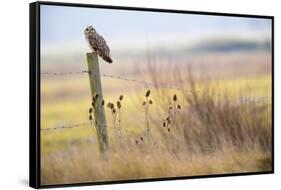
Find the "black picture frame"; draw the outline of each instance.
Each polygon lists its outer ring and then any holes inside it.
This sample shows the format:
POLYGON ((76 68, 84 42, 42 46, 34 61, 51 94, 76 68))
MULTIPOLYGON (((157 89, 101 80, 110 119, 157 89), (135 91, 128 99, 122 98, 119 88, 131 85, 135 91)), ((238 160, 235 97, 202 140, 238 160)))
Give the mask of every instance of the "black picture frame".
POLYGON ((50 2, 40 1, 29 4, 29 12, 30 16, 29 21, 30 56, 30 64, 29 66, 30 70, 29 81, 30 88, 29 95, 29 120, 30 124, 29 129, 29 185, 34 188, 70 187, 75 186, 110 184, 143 182, 169 180, 180 180, 185 179, 206 178, 251 175, 264 174, 274 174, 274 16, 241 14, 227 13, 210 12, 194 11, 180 10, 160 9, 152 8, 130 7, 86 4, 74 3, 50 2), (40 170, 40 6, 42 5, 65 6, 99 8, 124 10, 146 11, 172 13, 184 13, 191 14, 210 15, 253 18, 263 18, 271 20, 272 31, 271 38, 271 50, 272 56, 271 60, 272 68, 272 107, 271 105, 272 113, 272 170, 263 172, 253 172, 233 173, 223 174, 203 175, 193 176, 175 177, 151 179, 128 180, 84 183, 48 185, 41 185, 40 180, 41 171, 40 170))

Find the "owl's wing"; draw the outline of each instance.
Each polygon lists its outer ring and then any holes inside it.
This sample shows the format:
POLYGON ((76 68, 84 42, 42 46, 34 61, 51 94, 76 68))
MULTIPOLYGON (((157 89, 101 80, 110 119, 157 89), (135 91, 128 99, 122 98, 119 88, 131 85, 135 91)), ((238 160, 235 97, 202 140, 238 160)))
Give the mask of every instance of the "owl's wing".
POLYGON ((110 54, 110 50, 104 39, 101 35, 97 34, 97 38, 95 46, 97 51, 96 52, 106 61, 110 63, 112 63, 113 62, 111 57, 110 54))
POLYGON ((102 36, 98 34, 97 35, 96 45, 95 43, 97 50, 101 51, 105 53, 108 53, 109 55, 110 51, 110 50, 106 42, 102 36))

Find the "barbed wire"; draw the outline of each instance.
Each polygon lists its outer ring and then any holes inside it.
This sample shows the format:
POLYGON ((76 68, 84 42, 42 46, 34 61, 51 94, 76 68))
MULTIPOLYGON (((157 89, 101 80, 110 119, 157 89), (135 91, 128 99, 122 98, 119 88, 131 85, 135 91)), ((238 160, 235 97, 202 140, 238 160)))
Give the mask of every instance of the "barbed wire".
POLYGON ((56 76, 69 75, 82 74, 89 73, 89 71, 84 70, 82 71, 67 72, 43 72, 40 74, 45 75, 51 75, 56 76))
POLYGON ((104 77, 116 79, 130 82, 138 83, 144 85, 150 86, 154 86, 154 84, 150 82, 144 81, 133 79, 128 78, 114 75, 105 74, 101 74, 102 77, 104 77))
MULTIPOLYGON (((144 81, 140 81, 135 79, 131 79, 124 77, 114 75, 104 74, 101 73, 100 75, 103 77, 111 78, 116 79, 127 81, 143 84, 148 85, 153 85, 153 83, 151 83, 144 81)), ((69 75, 82 74, 89 73, 89 71, 83 70, 84 71, 70 72, 43 72, 40 74, 45 75, 60 76, 69 75)))
MULTIPOLYGON (((62 125, 55 127, 45 128, 39 129, 42 131, 52 131, 66 129, 78 128, 83 127, 95 128, 94 123, 90 121, 88 122, 84 122, 71 125, 62 125)), ((107 124, 106 127, 109 127, 113 129, 117 129, 118 128, 111 126, 113 125, 107 124)))
POLYGON ((88 122, 84 122, 82 123, 71 125, 63 125, 56 127, 49 128, 45 128, 39 129, 42 131, 50 131, 64 129, 76 128, 81 127, 90 127, 90 124, 92 123, 88 122))
MULTIPOLYGON (((89 120, 88 122, 84 122, 71 125, 63 125, 55 127, 49 128, 43 128, 39 130, 45 132, 51 131, 49 132, 54 131, 66 129, 78 128, 87 127, 91 129, 93 129, 93 125, 89 120)), ((100 76, 103 77, 120 80, 130 82, 137 83, 142 85, 154 87, 155 89, 155 84, 152 82, 134 79, 121 76, 100 73, 100 76)), ((87 70, 81 70, 83 71, 63 72, 42 72, 41 75, 55 76, 59 76, 78 75, 88 74, 91 72, 87 70)), ((253 104, 260 103, 264 102, 266 101, 262 101, 262 98, 254 100, 255 99, 247 97, 237 98, 238 97, 228 95, 228 99, 229 97, 235 101, 245 103, 255 103, 253 104)), ((183 89, 177 86, 173 85, 160 85, 156 87, 159 87, 173 89, 182 91, 183 89)), ((226 95, 222 93, 220 93, 212 92, 213 95, 219 97, 223 97, 226 95)), ((207 150, 213 150, 210 148, 202 148, 200 149, 207 150)), ((194 93, 194 91, 190 90, 186 90, 190 93, 194 93)), ((270 103, 266 105, 271 105, 271 103, 270 103)), ((198 90, 195 91, 198 92, 198 90)))
MULTIPOLYGON (((91 122, 85 122, 81 123, 73 125, 68 125, 70 126, 63 125, 58 127, 48 128, 44 128, 40 129, 41 131, 46 132, 52 132, 58 130, 68 129, 82 127, 88 127, 92 129, 94 129, 93 125, 91 125, 91 122)), ((111 125, 107 125, 105 126, 112 127, 112 129, 117 131, 118 133, 119 131, 119 129, 115 128, 114 129, 111 125)), ((202 150, 214 150, 210 148, 207 148, 201 147, 202 150)), ((154 141, 153 143, 155 146, 155 143, 159 143, 159 141, 154 141)), ((95 131, 92 132, 96 133, 95 131)), ((132 140, 134 140, 133 138, 132 140)))
MULTIPOLYGON (((132 82, 148 86, 156 87, 154 83, 141 80, 134 79, 121 76, 107 74, 101 73, 100 76, 103 77, 121 80, 129 82, 132 82)), ((234 101, 246 103, 266 103, 265 98, 254 98, 248 97, 236 98, 238 97, 228 95, 228 98, 230 98, 234 100, 234 101)), ((83 70, 82 71, 70 72, 44 72, 40 74, 44 75, 61 76, 65 75, 69 75, 84 74, 89 73, 89 71, 83 70)), ((176 86, 172 85, 161 85, 157 87, 159 87, 173 89, 178 90, 182 90, 182 89, 176 86)), ((223 97, 226 95, 221 93, 212 92, 212 94, 218 97, 223 97)), ((191 93, 193 93, 193 91, 191 90, 185 90, 191 93)), ((197 89, 196 92, 199 92, 197 89)), ((268 104, 271 105, 271 104, 272 103, 268 104)))

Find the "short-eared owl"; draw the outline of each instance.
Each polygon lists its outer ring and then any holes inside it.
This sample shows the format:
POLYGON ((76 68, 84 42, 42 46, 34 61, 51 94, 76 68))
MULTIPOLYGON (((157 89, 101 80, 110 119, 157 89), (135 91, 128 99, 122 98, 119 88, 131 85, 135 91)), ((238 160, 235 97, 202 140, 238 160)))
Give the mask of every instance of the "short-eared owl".
POLYGON ((91 26, 87 26, 84 31, 85 36, 89 44, 92 49, 93 50, 108 63, 112 63, 113 61, 110 55, 110 50, 103 37, 97 33, 95 29, 91 26))

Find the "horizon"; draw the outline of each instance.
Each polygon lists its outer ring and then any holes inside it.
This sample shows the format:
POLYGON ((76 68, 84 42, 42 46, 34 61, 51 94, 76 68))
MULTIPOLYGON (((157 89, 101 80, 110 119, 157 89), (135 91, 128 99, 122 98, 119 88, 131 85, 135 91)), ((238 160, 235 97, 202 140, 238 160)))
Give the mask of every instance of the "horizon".
POLYGON ((43 54, 65 52, 88 51, 89 49, 84 37, 83 30, 86 25, 93 25, 96 29, 106 40, 112 52, 116 52, 131 49, 139 50, 147 47, 152 48, 163 47, 167 46, 172 48, 180 46, 188 46, 208 39, 223 38, 232 38, 248 40, 262 40, 271 38, 271 19, 219 16, 172 13, 143 11, 121 10, 116 10, 97 8, 69 7, 48 5, 41 5, 41 47, 43 54))

